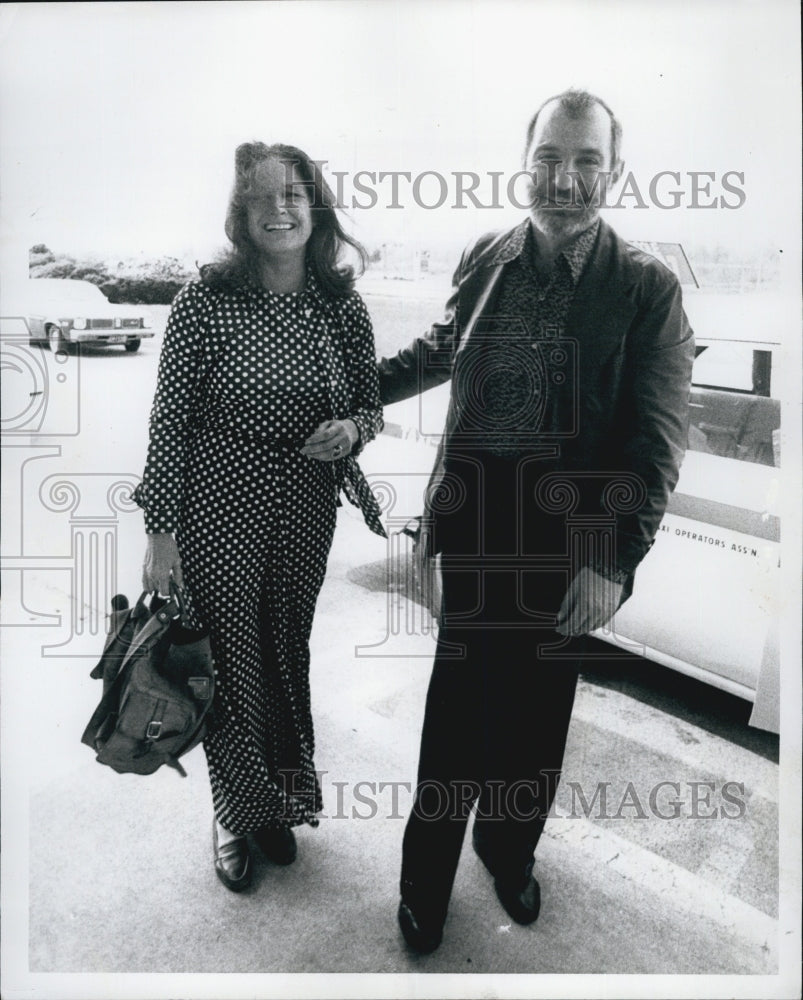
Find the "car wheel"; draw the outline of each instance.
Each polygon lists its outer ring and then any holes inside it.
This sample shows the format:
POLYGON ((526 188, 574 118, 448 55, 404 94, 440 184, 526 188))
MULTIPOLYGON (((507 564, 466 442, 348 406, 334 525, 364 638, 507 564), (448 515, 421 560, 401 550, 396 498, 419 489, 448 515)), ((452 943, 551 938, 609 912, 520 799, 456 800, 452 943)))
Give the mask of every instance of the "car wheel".
POLYGON ((52 353, 56 354, 60 351, 67 353, 70 351, 71 345, 64 337, 59 327, 55 325, 49 325, 46 329, 48 344, 52 353))
POLYGON ((141 343, 141 339, 132 339, 125 342, 125 350, 130 353, 134 353, 139 350, 141 343))

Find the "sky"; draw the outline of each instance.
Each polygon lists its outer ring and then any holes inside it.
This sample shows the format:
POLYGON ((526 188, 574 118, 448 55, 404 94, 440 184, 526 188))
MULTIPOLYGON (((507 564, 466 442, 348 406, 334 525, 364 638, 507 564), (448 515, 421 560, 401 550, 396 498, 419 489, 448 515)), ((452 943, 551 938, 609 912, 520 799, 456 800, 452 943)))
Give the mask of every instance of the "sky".
POLYGON ((526 121, 543 99, 568 86, 586 87, 607 100, 624 124, 626 163, 648 205, 608 211, 608 219, 628 238, 719 244, 740 255, 777 247, 789 260, 797 254, 800 197, 798 7, 792 0, 741 0, 566 2, 419 0, 404 2, 286 2, 270 3, 3 4, 0 10, 0 165, 3 245, 6 264, 40 241, 61 253, 205 259, 225 242, 223 224, 236 144, 249 139, 291 142, 346 176, 345 194, 356 171, 405 171, 420 179, 419 200, 434 204, 440 191, 428 170, 446 177, 449 197, 440 208, 417 207, 410 182, 400 181, 399 208, 391 208, 390 184, 376 182, 377 205, 348 212, 347 226, 370 246, 392 241, 456 252, 473 234, 514 222, 524 214, 516 206, 455 209, 453 171, 472 171, 481 177, 480 201, 491 202, 489 171, 502 172, 503 183, 519 169, 526 121), (682 206, 661 210, 648 199, 649 180, 661 169, 681 172, 682 206), (715 173, 705 202, 725 194, 738 209, 689 207, 692 171, 715 173), (731 170, 731 183, 744 192, 740 200, 722 190, 722 176, 731 170))

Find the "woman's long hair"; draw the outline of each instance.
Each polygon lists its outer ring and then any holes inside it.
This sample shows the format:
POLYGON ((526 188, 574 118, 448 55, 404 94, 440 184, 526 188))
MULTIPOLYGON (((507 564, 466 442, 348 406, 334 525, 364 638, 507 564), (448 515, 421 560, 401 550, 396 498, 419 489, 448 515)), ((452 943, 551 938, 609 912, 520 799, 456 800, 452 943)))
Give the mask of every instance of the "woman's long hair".
POLYGON ((251 142, 238 145, 235 155, 235 178, 226 215, 225 231, 233 247, 213 263, 200 267, 201 279, 208 285, 229 292, 257 276, 256 266, 258 254, 248 232, 246 201, 252 185, 256 167, 265 160, 274 159, 296 168, 310 198, 313 229, 306 248, 307 267, 311 270, 323 292, 335 297, 344 297, 352 291, 355 279, 365 270, 367 255, 361 244, 345 232, 336 214, 336 198, 323 176, 318 164, 299 148, 284 144, 267 145, 261 142, 251 142), (358 272, 340 259, 345 247, 351 247, 357 254, 360 268, 358 272))

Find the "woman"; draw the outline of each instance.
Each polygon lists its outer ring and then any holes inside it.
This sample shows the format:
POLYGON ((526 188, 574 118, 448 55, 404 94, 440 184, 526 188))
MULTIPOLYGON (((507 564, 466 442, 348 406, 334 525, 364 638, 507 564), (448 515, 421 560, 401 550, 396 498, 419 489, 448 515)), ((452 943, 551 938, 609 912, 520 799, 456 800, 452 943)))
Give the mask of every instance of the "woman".
POLYGON ((296 147, 247 142, 235 151, 236 176, 224 227, 233 247, 223 260, 207 266, 176 297, 167 323, 151 420, 148 460, 136 501, 144 508, 148 543, 143 576, 144 588, 167 593, 171 578, 184 588, 195 626, 209 629, 218 680, 211 728, 204 743, 215 808, 213 847, 216 874, 229 889, 239 892, 250 884, 251 868, 247 834, 252 833, 265 854, 277 863, 290 864, 297 851, 292 827, 305 823, 315 826, 322 802, 313 762, 314 741, 309 688, 309 641, 315 604, 324 576, 341 490, 361 509, 370 528, 383 535, 378 506, 353 457, 382 427, 371 323, 363 302, 353 289, 354 271, 338 262, 347 244, 365 260, 362 248, 343 231, 335 213, 335 200, 316 163, 296 147))

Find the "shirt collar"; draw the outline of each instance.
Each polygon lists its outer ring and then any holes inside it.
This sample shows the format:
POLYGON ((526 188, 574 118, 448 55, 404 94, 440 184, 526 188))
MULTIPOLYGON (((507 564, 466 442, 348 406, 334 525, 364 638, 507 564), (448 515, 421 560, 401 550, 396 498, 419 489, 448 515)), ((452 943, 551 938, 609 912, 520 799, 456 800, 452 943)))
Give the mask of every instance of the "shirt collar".
MULTIPOLYGON (((574 285, 578 282, 596 240, 601 220, 598 219, 562 250, 558 257, 564 259, 568 265, 574 285)), ((511 231, 504 243, 496 250, 489 263, 493 266, 507 263, 521 256, 532 237, 530 220, 526 219, 511 231)))
POLYGON ((600 223, 598 219, 567 246, 561 253, 569 266, 574 284, 576 285, 588 260, 599 230, 600 223))
POLYGON ((507 235, 493 253, 489 261, 490 266, 505 264, 519 257, 524 249, 530 224, 526 218, 507 235))

